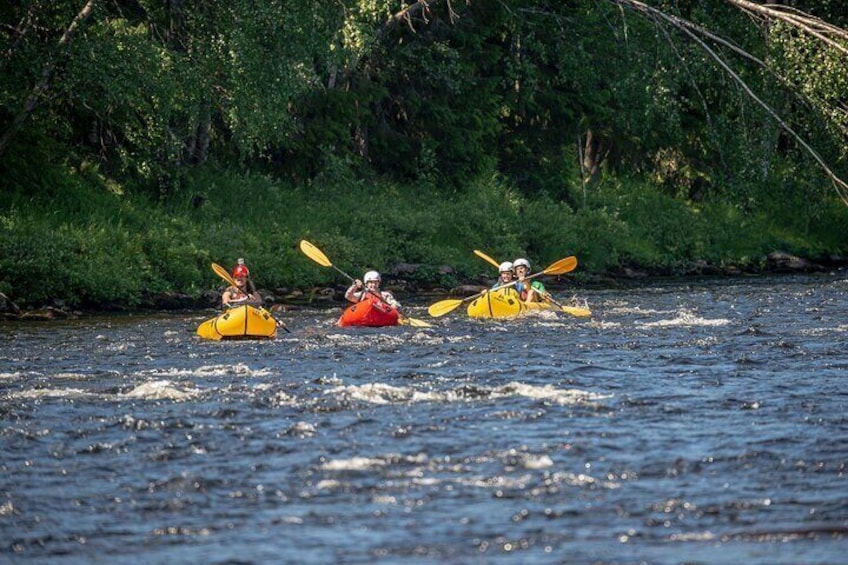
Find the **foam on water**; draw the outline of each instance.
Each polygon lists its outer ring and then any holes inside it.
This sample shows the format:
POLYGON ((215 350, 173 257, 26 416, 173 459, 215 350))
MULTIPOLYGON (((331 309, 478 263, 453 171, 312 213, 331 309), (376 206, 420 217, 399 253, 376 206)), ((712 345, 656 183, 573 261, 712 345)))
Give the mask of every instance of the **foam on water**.
POLYGON ((124 398, 135 399, 184 401, 196 398, 200 395, 200 391, 185 385, 177 385, 168 380, 157 380, 143 383, 125 394, 119 396, 124 398))
POLYGON ((634 322, 638 325, 645 327, 661 327, 684 326, 723 326, 732 323, 729 319, 722 318, 718 319, 706 319, 699 316, 693 312, 686 310, 675 311, 675 317, 671 319, 653 321, 649 322, 634 322))
POLYGON ((588 404, 595 405, 597 401, 613 398, 611 394, 602 394, 576 389, 559 389, 551 385, 538 386, 515 381, 496 387, 478 387, 474 397, 469 397, 463 389, 437 390, 421 390, 411 387, 402 387, 381 383, 372 383, 360 385, 349 385, 336 387, 326 390, 325 394, 349 400, 356 400, 376 404, 403 404, 423 402, 435 402, 442 403, 478 401, 488 399, 496 399, 510 397, 523 397, 536 400, 546 400, 560 405, 577 404, 588 404))
POLYGON ((510 321, 468 320, 461 311, 434 321, 434 328, 338 329, 338 309, 292 311, 285 320, 293 332, 267 341, 210 342, 193 335, 201 315, 181 315, 11 326, 11 346, 0 352, 0 562, 88 564, 114 556, 146 563, 200 562, 395 563, 614 563, 743 562, 756 565, 841 562, 848 533, 845 508, 846 415, 845 282, 820 276, 812 279, 589 290, 593 318, 577 319, 555 313, 510 321))

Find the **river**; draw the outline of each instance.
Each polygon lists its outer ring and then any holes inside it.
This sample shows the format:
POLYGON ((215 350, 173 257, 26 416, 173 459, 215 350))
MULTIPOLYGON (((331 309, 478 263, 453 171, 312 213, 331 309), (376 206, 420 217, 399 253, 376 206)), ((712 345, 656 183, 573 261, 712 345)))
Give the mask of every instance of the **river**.
POLYGON ((410 315, 434 322, 432 328, 339 329, 333 324, 341 309, 295 309, 281 315, 292 331, 272 341, 210 342, 195 337, 195 328, 213 312, 96 317, 64 322, 0 324, 0 563, 595 563, 835 564, 844 562, 848 541, 848 279, 842 272, 819 276, 654 283, 619 289, 580 289, 595 315, 587 320, 543 311, 512 321, 471 321, 459 311, 430 320, 425 303, 408 305, 410 315))

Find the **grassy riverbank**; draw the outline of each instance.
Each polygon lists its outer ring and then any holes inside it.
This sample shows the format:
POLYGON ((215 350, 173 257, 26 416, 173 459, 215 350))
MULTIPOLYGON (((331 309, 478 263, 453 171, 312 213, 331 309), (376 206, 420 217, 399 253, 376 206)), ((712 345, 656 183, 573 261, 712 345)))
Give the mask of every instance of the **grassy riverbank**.
POLYGON ((259 174, 235 173, 210 167, 196 170, 155 202, 103 177, 94 167, 71 170, 57 167, 46 171, 17 170, 7 179, 0 214, 0 291, 22 307, 43 304, 59 299, 74 307, 95 308, 104 304, 132 308, 151 293, 176 292, 197 296, 221 283, 210 269, 211 261, 230 266, 237 257, 245 257, 261 287, 298 289, 343 282, 338 272, 317 266, 298 251, 297 242, 306 238, 320 247, 338 267, 354 276, 371 267, 387 272, 406 271, 403 277, 419 287, 452 286, 492 270, 471 252, 476 247, 501 260, 525 255, 539 268, 563 256, 576 255, 581 263, 573 277, 619 273, 626 268, 664 275, 687 274, 703 264, 752 270, 763 268, 767 254, 777 250, 814 259, 848 253, 848 209, 837 203, 816 213, 814 222, 790 209, 742 209, 719 202, 685 203, 640 180, 610 179, 584 194, 566 194, 572 205, 544 194, 528 199, 495 174, 474 181, 461 191, 445 191, 433 186, 412 186, 356 177, 343 168, 298 187, 259 174))

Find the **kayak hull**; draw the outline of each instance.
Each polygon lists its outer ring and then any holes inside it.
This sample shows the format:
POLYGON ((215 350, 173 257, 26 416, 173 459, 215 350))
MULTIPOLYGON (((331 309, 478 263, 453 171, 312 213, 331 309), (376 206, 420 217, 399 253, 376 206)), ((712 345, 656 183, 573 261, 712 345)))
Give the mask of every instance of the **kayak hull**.
POLYGON ((508 287, 488 292, 471 302, 467 308, 467 315, 472 318, 491 319, 512 318, 530 311, 551 310, 557 310, 556 306, 549 302, 538 302, 526 303, 521 300, 519 293, 512 288, 508 287))
POLYGON ((338 321, 339 327, 353 327, 357 326, 372 327, 376 327, 395 326, 399 324, 399 314, 396 309, 383 302, 366 298, 366 299, 347 307, 338 321))
POLYGON ((540 311, 547 310, 556 311, 558 310, 558 306, 551 302, 547 301, 537 302, 525 303, 526 311, 540 311))
POLYGON ((244 305, 229 309, 216 317, 201 323, 197 330, 197 335, 204 339, 219 340, 248 339, 272 339, 276 337, 277 324, 275 319, 267 310, 248 305, 244 305))

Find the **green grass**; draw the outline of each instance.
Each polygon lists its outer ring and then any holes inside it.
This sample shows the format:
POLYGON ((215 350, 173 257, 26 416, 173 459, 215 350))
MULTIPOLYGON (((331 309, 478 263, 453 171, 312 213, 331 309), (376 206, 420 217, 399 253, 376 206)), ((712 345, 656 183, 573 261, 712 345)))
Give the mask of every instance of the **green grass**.
POLYGON ((357 180, 342 172, 299 187, 265 177, 208 167, 196 170, 163 200, 150 200, 132 186, 120 186, 99 173, 95 166, 74 168, 48 167, 39 175, 28 174, 7 180, 0 210, 0 290, 20 305, 38 305, 58 298, 73 306, 138 305, 148 292, 177 291, 196 295, 222 284, 209 267, 212 261, 230 267, 239 256, 245 258, 261 288, 305 288, 347 282, 335 270, 319 267, 299 252, 298 241, 308 239, 324 251, 335 265, 355 277, 372 268, 385 271, 400 262, 422 264, 415 281, 421 285, 450 286, 470 277, 494 275, 491 267, 471 253, 478 248, 501 261, 525 255, 539 268, 567 255, 578 255, 581 272, 603 273, 626 266, 680 274, 697 259, 719 264, 757 265, 774 249, 806 255, 846 254, 848 209, 838 201, 817 211, 816 221, 801 221, 789 210, 746 212, 724 202, 708 202, 694 206, 671 197, 640 180, 620 179, 590 193, 585 205, 576 210, 543 194, 528 199, 497 174, 474 180, 461 192, 399 185, 377 179, 357 180), (453 267, 454 275, 439 272, 442 265, 453 267))

